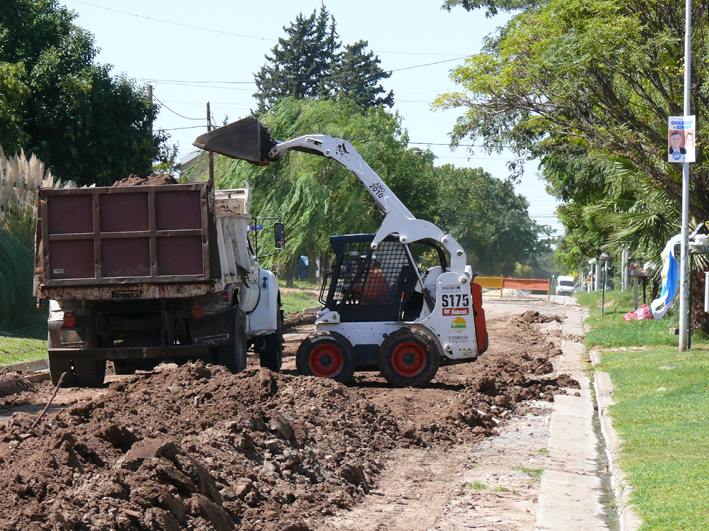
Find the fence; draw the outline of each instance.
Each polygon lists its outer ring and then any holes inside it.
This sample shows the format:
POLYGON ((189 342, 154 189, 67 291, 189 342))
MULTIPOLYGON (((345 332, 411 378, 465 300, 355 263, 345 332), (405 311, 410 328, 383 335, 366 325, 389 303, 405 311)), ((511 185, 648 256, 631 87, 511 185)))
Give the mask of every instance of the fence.
POLYGON ((482 288, 495 289, 500 289, 500 299, 503 295, 504 289, 517 289, 531 291, 543 291, 547 293, 548 298, 550 298, 551 292, 551 279, 518 278, 499 276, 476 276, 475 280, 482 288))

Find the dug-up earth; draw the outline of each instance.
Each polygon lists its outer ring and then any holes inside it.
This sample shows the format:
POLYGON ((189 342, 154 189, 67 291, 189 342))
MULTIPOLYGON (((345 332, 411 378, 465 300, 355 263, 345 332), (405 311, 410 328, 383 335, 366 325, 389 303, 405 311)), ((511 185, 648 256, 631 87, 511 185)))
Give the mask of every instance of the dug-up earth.
MULTIPOLYGON (((103 390, 61 390, 56 408, 32 429, 39 407, 51 394, 50 384, 18 381, 15 390, 0 398, 0 414, 10 419, 0 428, 0 529, 322 529, 389 529, 481 527, 491 529, 532 527, 539 470, 529 464, 542 460, 546 426, 543 415, 554 395, 564 391, 573 394, 578 383, 567 375, 554 373, 553 359, 560 354, 560 316, 502 305, 489 310, 490 349, 474 363, 442 367, 431 385, 418 389, 391 389, 377 373, 359 373, 351 386, 295 375, 293 357, 286 357, 284 372, 278 374, 254 367, 236 376, 220 367, 200 363, 160 366, 154 373, 114 378, 103 390)), ((287 347, 291 354, 308 325, 300 325, 287 347)))

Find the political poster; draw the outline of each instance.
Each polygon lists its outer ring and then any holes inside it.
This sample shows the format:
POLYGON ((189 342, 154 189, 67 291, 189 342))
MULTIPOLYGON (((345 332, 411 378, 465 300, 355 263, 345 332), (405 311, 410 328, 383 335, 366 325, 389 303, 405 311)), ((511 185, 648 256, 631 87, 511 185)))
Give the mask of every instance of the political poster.
POLYGON ((668 118, 668 161, 674 163, 695 162, 695 148, 696 138, 695 115, 690 116, 672 116, 668 118))

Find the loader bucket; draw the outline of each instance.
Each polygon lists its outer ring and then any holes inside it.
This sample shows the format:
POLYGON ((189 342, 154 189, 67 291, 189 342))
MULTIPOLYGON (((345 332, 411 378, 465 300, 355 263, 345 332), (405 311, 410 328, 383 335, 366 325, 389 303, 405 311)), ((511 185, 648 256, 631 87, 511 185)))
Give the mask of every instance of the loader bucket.
POLYGON ((236 159, 245 160, 257 164, 266 164, 269 160, 268 153, 275 144, 266 128, 255 117, 248 117, 215 129, 196 138, 193 145, 204 150, 215 152, 236 159))

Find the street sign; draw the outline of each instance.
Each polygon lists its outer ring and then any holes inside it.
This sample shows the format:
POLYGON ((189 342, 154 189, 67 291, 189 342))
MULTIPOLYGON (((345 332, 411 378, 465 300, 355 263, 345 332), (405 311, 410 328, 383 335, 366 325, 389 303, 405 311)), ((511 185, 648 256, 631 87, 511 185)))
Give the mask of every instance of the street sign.
POLYGON ((258 224, 254 225, 250 225, 249 227, 249 230, 253 232, 260 231, 261 231, 264 229, 264 225, 262 224, 258 224))
POLYGON ((674 163, 691 163, 695 162, 695 150, 696 138, 695 115, 689 116, 672 116, 668 118, 668 161, 674 163))

